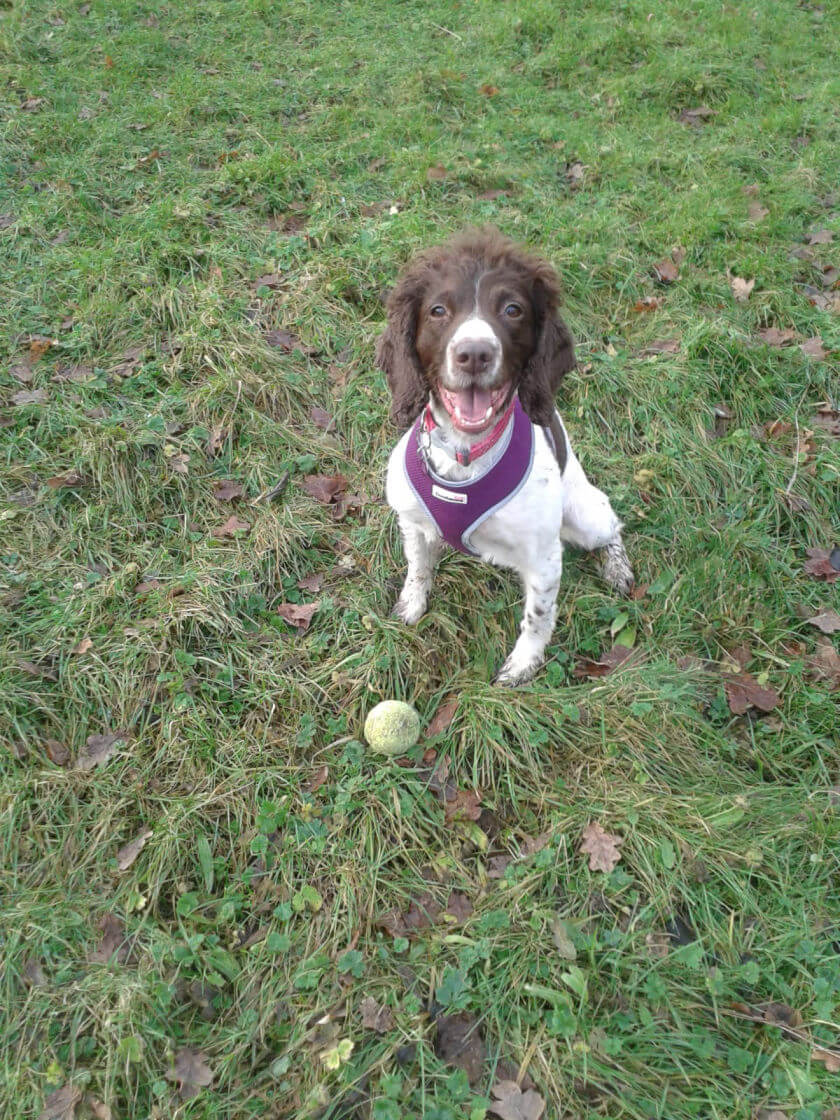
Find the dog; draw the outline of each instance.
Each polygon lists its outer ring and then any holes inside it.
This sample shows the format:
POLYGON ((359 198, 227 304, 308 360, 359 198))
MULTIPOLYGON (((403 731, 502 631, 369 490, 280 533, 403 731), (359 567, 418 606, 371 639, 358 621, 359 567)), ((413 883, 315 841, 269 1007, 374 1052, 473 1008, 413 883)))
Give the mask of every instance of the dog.
POLYGON ((519 574, 526 600, 518 639, 495 679, 500 685, 515 686, 528 682, 540 668, 555 625, 564 543, 588 550, 603 549, 602 576, 617 593, 628 593, 634 578, 621 535, 622 526, 605 494, 590 483, 573 451, 553 398, 562 378, 575 365, 573 338, 557 311, 559 284, 555 269, 494 229, 469 230, 417 256, 403 271, 387 300, 387 325, 377 344, 377 364, 384 373, 392 396, 391 419, 406 431, 388 458, 386 499, 398 518, 408 571, 393 613, 407 624, 416 624, 426 611, 436 563, 445 544, 519 574))

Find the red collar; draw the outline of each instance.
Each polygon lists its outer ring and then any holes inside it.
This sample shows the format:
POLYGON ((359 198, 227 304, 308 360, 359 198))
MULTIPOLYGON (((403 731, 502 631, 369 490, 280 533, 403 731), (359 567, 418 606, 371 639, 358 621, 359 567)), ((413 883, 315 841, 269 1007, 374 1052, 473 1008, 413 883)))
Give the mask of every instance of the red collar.
MULTIPOLYGON (((489 434, 465 451, 454 451, 456 461, 463 466, 467 466, 490 450, 498 441, 507 427, 514 410, 516 396, 514 392, 507 407, 489 434)), ((431 433, 438 426, 431 411, 431 407, 427 404, 423 415, 422 428, 425 432, 431 433)))

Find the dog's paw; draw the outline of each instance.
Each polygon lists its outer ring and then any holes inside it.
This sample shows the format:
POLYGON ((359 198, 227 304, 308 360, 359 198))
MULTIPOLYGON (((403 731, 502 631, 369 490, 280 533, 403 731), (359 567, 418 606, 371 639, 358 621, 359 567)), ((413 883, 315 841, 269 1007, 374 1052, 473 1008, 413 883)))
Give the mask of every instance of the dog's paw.
POLYGON ((514 688, 525 684, 532 680, 542 665, 542 658, 534 659, 528 662, 523 662, 512 653, 505 662, 494 679, 495 684, 504 687, 514 688))
POLYGON ((607 545, 604 551, 602 574, 605 581, 618 595, 627 596, 635 584, 635 577, 622 541, 618 540, 607 545))
POLYGON ((407 625, 412 626, 416 624, 422 618, 426 611, 426 601, 418 597, 410 597, 406 598, 400 597, 395 604, 392 611, 392 616, 401 620, 407 625))

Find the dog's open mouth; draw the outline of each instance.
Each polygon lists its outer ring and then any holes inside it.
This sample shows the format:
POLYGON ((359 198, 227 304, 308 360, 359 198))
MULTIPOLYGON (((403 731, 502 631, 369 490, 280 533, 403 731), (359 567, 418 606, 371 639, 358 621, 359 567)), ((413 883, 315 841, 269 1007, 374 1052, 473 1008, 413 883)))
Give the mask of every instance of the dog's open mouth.
POLYGON ((508 387, 504 386, 494 391, 473 386, 465 390, 451 391, 439 386, 440 398, 454 425, 460 431, 471 433, 481 432, 492 423, 497 414, 506 402, 508 395, 508 387))

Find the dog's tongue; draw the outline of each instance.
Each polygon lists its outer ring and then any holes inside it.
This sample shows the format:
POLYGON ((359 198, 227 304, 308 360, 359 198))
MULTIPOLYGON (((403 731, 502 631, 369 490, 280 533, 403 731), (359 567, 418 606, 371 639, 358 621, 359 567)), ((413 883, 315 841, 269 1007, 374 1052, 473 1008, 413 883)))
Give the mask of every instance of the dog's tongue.
POLYGON ((476 424, 485 419, 487 415, 487 411, 492 405, 492 396, 490 391, 476 387, 472 387, 466 390, 451 393, 454 400, 457 411, 455 419, 459 419, 469 424, 476 424))

